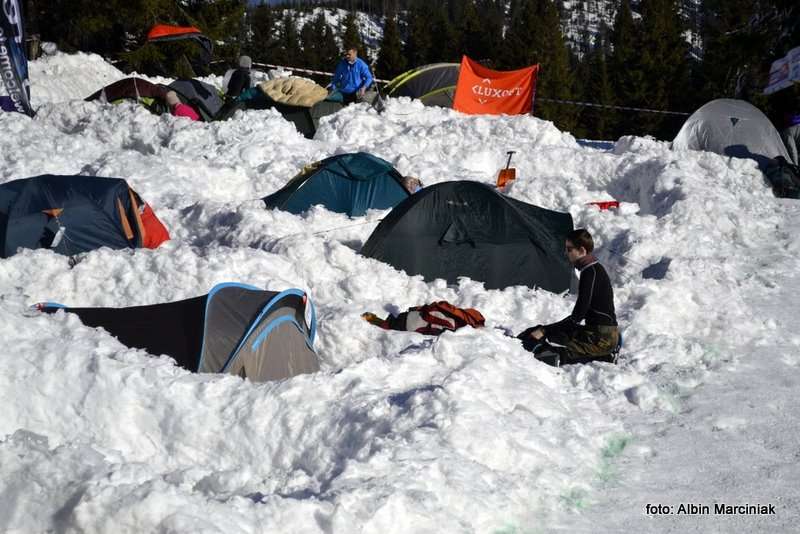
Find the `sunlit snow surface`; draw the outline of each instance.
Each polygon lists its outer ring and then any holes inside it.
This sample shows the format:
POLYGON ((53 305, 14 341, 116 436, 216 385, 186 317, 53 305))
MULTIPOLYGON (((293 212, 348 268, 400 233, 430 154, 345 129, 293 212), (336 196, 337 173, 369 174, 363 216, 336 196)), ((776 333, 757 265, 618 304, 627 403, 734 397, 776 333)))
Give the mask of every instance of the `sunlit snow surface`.
POLYGON ((307 140, 275 111, 246 111, 227 122, 197 123, 170 116, 155 116, 140 107, 83 102, 85 96, 124 75, 95 55, 47 57, 30 64, 36 118, 0 113, 0 178, 1 182, 46 173, 124 177, 154 208, 174 237, 158 250, 92 251, 71 267, 68 257, 28 249, 0 262, 0 405, 0 532, 259 532, 302 533, 719 531, 776 532, 796 526, 800 506, 796 401, 800 360, 797 204, 774 199, 754 162, 698 152, 672 152, 667 143, 625 136, 609 151, 585 146, 547 122, 531 117, 474 117, 398 99, 382 114, 358 104, 324 119, 315 140, 307 140), (524 287, 486 291, 479 282, 463 279, 456 287, 407 275, 357 253, 385 211, 354 219, 316 207, 301 215, 265 210, 258 199, 278 189, 306 164, 334 154, 362 150, 378 155, 427 184, 465 178, 492 184, 510 149, 518 177, 508 194, 545 208, 566 211, 595 235, 598 255, 611 273, 625 344, 621 363, 554 369, 537 362, 508 334, 567 315, 575 299, 524 287), (127 348, 103 331, 85 327, 71 314, 40 316, 27 306, 47 299, 75 306, 128 306, 170 301, 205 294, 215 283, 239 281, 274 290, 297 286, 308 291, 318 308, 321 373, 258 385, 232 376, 189 374, 170 359, 127 348), (480 310, 487 318, 486 329, 466 329, 436 338, 376 329, 359 318, 364 310, 383 314, 439 299, 480 310), (647 516, 645 504, 774 503, 775 516, 647 516), (621 209, 602 212, 586 202, 616 198, 621 209))

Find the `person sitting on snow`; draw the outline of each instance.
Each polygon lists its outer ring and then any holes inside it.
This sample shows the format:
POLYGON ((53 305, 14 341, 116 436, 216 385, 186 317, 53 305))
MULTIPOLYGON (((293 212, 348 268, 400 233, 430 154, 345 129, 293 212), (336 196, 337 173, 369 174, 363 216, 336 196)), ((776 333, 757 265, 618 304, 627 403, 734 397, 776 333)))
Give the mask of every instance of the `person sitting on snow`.
POLYGON ((593 254, 594 244, 591 234, 586 229, 576 229, 569 233, 566 240, 566 254, 571 264, 580 271, 578 296, 572 313, 561 321, 547 325, 538 325, 522 332, 517 337, 523 340, 523 346, 538 355, 543 354, 542 360, 557 365, 575 360, 579 361, 607 356, 615 350, 619 342, 619 333, 614 304, 613 291, 608 274, 593 254), (566 351, 551 346, 548 342, 564 346, 566 351))
POLYGON ((344 58, 338 63, 331 82, 328 87, 333 90, 332 95, 337 92, 341 94, 343 103, 348 104, 363 100, 366 90, 373 84, 373 76, 368 66, 362 59, 358 58, 356 47, 349 47, 346 51, 344 58))
POLYGON ((176 92, 174 91, 168 91, 165 98, 171 112, 175 116, 186 117, 194 121, 199 121, 200 117, 196 110, 189 105, 181 102, 176 92))
POLYGON ((249 56, 240 56, 238 66, 239 67, 231 71, 227 84, 226 93, 226 99, 236 99, 246 90, 250 88, 252 84, 252 74, 251 76, 252 61, 249 56))

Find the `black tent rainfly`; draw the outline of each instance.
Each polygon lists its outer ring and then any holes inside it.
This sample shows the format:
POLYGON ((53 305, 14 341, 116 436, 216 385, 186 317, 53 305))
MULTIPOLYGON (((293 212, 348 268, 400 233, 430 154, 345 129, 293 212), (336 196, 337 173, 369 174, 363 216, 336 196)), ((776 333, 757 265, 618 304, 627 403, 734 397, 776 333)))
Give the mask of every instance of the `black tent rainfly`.
POLYGON ((281 292, 266 291, 245 284, 226 283, 217 285, 206 295, 168 303, 121 308, 71 308, 51 302, 35 305, 42 312, 54 313, 60 310, 77 314, 85 325, 103 328, 125 345, 143 349, 153 355, 169 354, 182 367, 194 372, 234 374, 258 382, 283 379, 304 373, 319 371, 319 362, 313 347, 316 328, 316 319, 313 305, 305 293, 298 289, 288 289, 281 292))
POLYGON ((383 261, 411 275, 422 274, 426 280, 442 278, 453 284, 462 276, 484 282, 487 289, 500 289, 515 285, 538 287, 558 293, 569 289, 573 274, 564 252, 565 237, 574 228, 570 214, 548 210, 504 196, 488 185, 471 181, 452 181, 427 187, 398 204, 376 228, 361 250, 362 255, 383 261))

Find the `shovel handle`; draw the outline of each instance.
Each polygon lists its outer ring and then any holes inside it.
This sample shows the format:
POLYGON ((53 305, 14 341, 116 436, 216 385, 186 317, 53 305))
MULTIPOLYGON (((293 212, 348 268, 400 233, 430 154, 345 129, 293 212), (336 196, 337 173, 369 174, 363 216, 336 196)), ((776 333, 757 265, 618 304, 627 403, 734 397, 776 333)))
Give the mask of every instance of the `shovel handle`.
POLYGON ((507 170, 510 166, 510 162, 512 157, 515 152, 516 151, 509 151, 507 152, 508 158, 506 168, 507 170))

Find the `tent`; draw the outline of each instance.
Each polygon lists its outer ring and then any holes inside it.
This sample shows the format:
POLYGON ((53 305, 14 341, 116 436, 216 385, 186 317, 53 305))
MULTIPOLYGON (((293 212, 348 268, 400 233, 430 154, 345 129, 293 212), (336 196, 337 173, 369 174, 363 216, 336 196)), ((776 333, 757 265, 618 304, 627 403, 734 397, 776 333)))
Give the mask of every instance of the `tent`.
POLYGON ((686 121, 672 143, 674 149, 711 151, 722 155, 740 158, 750 158, 756 160, 762 170, 766 170, 774 157, 782 156, 788 160, 788 154, 779 134, 771 122, 759 109, 746 101, 731 99, 718 99, 707 103, 694 112, 686 121))
POLYGON ((570 214, 551 211, 504 196, 491 186, 474 181, 452 181, 429 186, 397 205, 378 225, 362 248, 362 255, 383 261, 411 275, 422 274, 426 280, 442 278, 454 284, 461 275, 484 282, 487 289, 499 289, 515 285, 538 287, 554 292, 569 290, 572 279, 572 269, 564 253, 565 236, 574 228, 570 214))
POLYGON ((183 102, 191 104, 199 113, 205 122, 214 120, 217 116, 224 103, 223 99, 218 91, 214 86, 196 79, 181 80, 176 80, 169 84, 169 88, 177 92, 183 102))
POLYGON ((87 101, 92 101, 97 100, 114 103, 124 100, 132 100, 140 103, 156 114, 160 114, 169 111, 166 102, 166 93, 170 90, 162 85, 152 83, 143 79, 134 77, 129 77, 114 82, 104 87, 84 99, 87 101))
MULTIPOLYGON (((211 61, 213 50, 213 45, 210 39, 197 28, 192 26, 184 27, 161 24, 157 24, 150 29, 147 36, 147 43, 152 43, 156 44, 170 42, 183 41, 194 42, 200 47, 199 54, 188 59, 195 72, 199 72, 205 69, 211 61)), ((172 74, 165 71, 162 66, 162 74, 167 75, 172 74)))
POLYGON ((168 233, 151 209, 123 179, 88 176, 66 176, 43 175, 0 184, 0 257, 4 258, 15 254, 18 248, 49 248, 61 254, 71 255, 96 249, 104 246, 115 249, 143 247, 155 248, 170 237, 168 233))
POLYGON ((397 97, 406 96, 419 99, 426 105, 445 107, 452 107, 455 90, 458 81, 460 69, 460 63, 437 63, 423 66, 410 70, 398 76, 389 82, 384 91, 387 96, 397 97))
POLYGON ((159 84, 155 84, 140 78, 131 77, 116 81, 88 96, 85 100, 90 101, 98 100, 115 103, 126 99, 135 101, 143 105, 152 112, 159 115, 168 112, 169 108, 166 102, 166 94, 171 90, 175 91, 182 102, 190 104, 197 110, 204 121, 210 121, 214 120, 222 107, 224 102, 218 91, 214 86, 195 79, 181 79, 173 81, 167 86, 159 84))
POLYGON ((288 289, 280 292, 266 291, 246 284, 226 283, 215 286, 208 294, 175 302, 122 308, 72 308, 54 303, 37 304, 37 308, 50 314, 62 310, 77 314, 85 326, 102 327, 126 346, 143 349, 153 355, 169 354, 181 366, 192 371, 208 373, 229 373, 260 382, 287 378, 303 373, 319 371, 319 362, 313 347, 316 328, 316 319, 313 305, 302 290, 288 289))
POLYGON ((305 211, 315 204, 321 204, 331 211, 354 216, 364 215, 368 209, 385 209, 393 207, 410 195, 401 183, 403 178, 389 163, 382 159, 363 152, 337 155, 308 166, 281 189, 263 199, 268 208, 276 208, 296 214, 305 211))
POLYGON ((319 102, 310 107, 287 104, 276 101, 262 92, 258 91, 255 97, 245 102, 243 105, 249 109, 269 109, 274 108, 282 115, 284 119, 293 123, 298 131, 306 138, 312 139, 316 133, 319 121, 322 117, 335 113, 344 107, 343 103, 324 100, 319 102))

